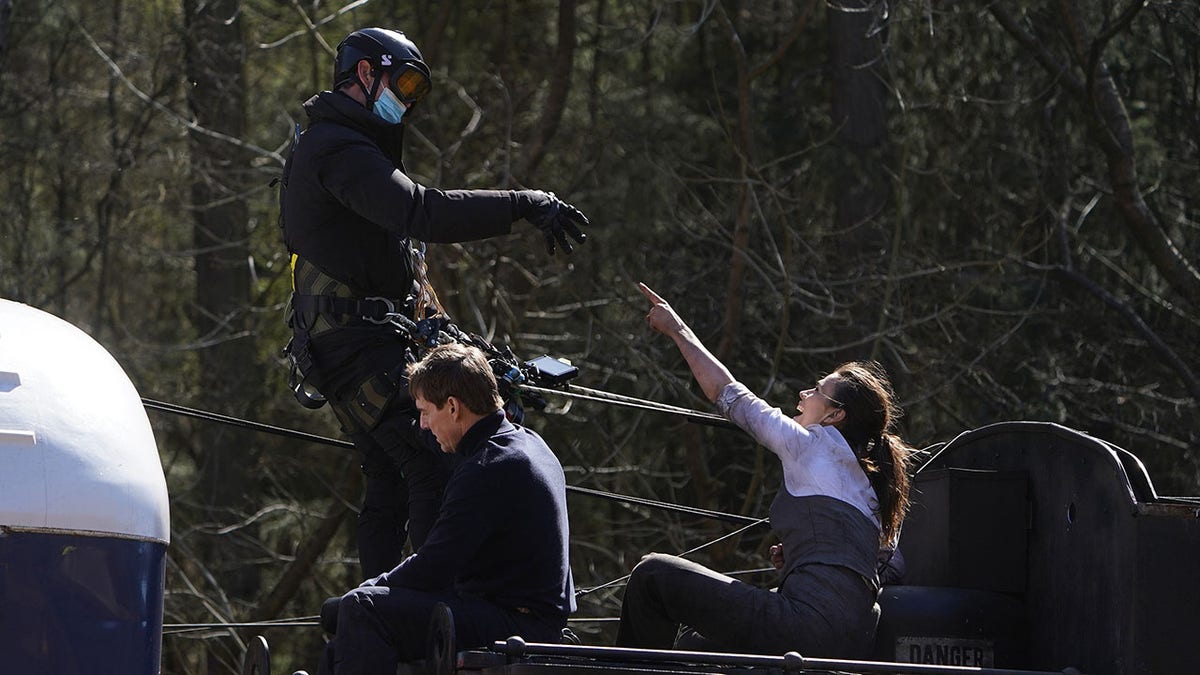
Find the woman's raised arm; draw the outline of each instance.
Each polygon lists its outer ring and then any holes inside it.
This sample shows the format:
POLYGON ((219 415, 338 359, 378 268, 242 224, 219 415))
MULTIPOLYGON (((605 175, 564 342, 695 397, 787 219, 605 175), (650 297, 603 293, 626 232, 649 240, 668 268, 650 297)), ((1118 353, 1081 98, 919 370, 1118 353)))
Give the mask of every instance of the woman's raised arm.
POLYGON ((685 359, 706 397, 711 401, 715 401, 722 388, 735 380, 730 372, 715 356, 711 354, 685 322, 681 319, 668 302, 643 283, 639 283, 638 288, 652 305, 646 317, 647 321, 652 328, 672 339, 685 359))

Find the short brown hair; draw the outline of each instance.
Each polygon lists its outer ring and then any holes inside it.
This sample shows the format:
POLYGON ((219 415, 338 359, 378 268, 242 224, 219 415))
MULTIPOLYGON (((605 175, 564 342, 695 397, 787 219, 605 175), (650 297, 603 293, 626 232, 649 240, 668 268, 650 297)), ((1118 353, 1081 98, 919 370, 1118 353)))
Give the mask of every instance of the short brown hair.
POLYGON ((488 414, 502 407, 503 403, 499 395, 497 383, 491 367, 482 351, 475 347, 458 344, 447 344, 433 348, 419 362, 408 365, 409 391, 414 398, 419 396, 440 409, 452 395, 472 412, 481 415, 488 414))

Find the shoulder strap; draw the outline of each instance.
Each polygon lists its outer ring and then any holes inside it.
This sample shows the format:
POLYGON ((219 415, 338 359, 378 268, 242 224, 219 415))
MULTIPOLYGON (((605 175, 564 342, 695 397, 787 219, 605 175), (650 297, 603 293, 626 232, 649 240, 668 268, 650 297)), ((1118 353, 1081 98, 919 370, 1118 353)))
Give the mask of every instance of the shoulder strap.
POLYGON ((281 231, 284 227, 283 214, 283 204, 284 196, 289 180, 292 163, 292 158, 300 139, 302 133, 300 123, 294 125, 292 141, 288 150, 282 173, 271 181, 270 186, 274 187, 279 185, 278 196, 278 202, 279 212, 277 220, 277 224, 281 231))

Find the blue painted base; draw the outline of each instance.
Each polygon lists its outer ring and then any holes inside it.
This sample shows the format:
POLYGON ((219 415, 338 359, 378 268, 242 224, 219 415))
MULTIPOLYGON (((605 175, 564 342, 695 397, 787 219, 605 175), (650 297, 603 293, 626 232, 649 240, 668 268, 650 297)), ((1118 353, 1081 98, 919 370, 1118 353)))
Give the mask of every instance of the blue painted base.
POLYGON ((160 667, 166 544, 78 535, 0 531, 0 672, 30 675, 67 675, 109 673, 128 675, 157 675, 160 667))

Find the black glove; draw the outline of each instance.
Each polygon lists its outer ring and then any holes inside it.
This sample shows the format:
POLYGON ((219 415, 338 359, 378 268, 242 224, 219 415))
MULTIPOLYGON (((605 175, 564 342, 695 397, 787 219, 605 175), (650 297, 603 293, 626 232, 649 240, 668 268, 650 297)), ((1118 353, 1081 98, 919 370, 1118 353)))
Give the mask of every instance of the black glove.
POLYGON ((582 245, 587 237, 578 227, 590 225, 587 218, 577 208, 558 199, 554 194, 537 190, 521 190, 515 192, 518 214, 539 228, 543 233, 549 255, 554 253, 556 241, 565 253, 570 254, 574 247, 566 235, 569 235, 582 245))

